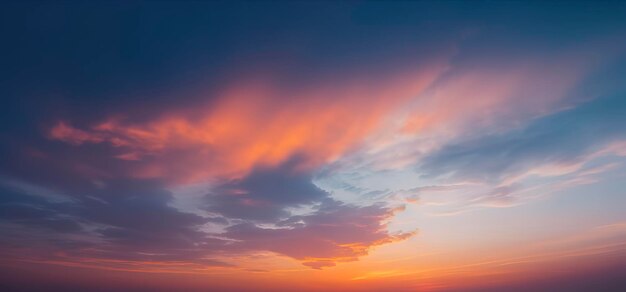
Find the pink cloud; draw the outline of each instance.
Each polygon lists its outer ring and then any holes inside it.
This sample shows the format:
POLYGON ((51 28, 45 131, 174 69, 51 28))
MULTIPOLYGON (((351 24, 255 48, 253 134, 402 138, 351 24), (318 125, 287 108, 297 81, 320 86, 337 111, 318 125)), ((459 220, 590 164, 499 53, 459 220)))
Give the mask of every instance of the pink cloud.
POLYGON ((90 143, 107 143, 120 151, 115 157, 119 159, 142 161, 130 167, 128 175, 135 177, 164 177, 174 181, 192 181, 215 177, 241 177, 256 166, 277 166, 296 154, 305 157, 297 169, 310 170, 336 159, 359 144, 374 131, 389 114, 412 98, 422 93, 446 68, 442 65, 437 64, 413 70, 404 70, 392 76, 380 76, 348 80, 339 84, 320 84, 306 88, 290 89, 274 85, 270 82, 241 82, 221 92, 216 102, 183 110, 169 111, 146 122, 132 123, 119 118, 112 118, 86 129, 79 129, 61 121, 50 130, 50 137, 75 145, 90 143))

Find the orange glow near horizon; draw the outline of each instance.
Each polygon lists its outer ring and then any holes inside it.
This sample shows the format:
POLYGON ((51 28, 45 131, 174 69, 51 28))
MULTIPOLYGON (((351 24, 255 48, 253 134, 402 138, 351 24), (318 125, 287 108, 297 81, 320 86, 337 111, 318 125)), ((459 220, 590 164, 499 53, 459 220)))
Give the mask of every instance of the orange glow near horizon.
POLYGON ((355 262, 344 263, 332 269, 317 270, 304 267, 287 258, 274 254, 255 254, 239 258, 242 267, 204 267, 172 262, 135 262, 82 258, 51 260, 18 261, 10 263, 18 267, 29 267, 40 273, 49 265, 56 266, 62 270, 104 270, 117 275, 116 281, 130 281, 134 275, 151 278, 157 283, 169 278, 172 282, 187 278, 193 280, 180 285, 186 289, 198 289, 213 281, 235 281, 242 278, 248 279, 247 283, 239 283, 236 289, 247 290, 254 287, 281 291, 295 289, 314 291, 323 287, 329 291, 426 291, 436 291, 454 289, 471 289, 483 287, 497 287, 507 283, 530 282, 557 277, 566 277, 583 273, 594 273, 597 268, 612 262, 618 263, 626 258, 626 244, 622 241, 596 246, 585 246, 585 241, 605 239, 617 235, 622 240, 626 234, 625 224, 603 226, 563 239, 548 240, 523 248, 514 245, 505 251, 501 245, 496 253, 467 254, 462 250, 447 252, 429 251, 429 247, 422 245, 420 251, 409 257, 402 256, 411 253, 418 239, 395 246, 391 245, 375 250, 372 255, 355 262), (304 283, 299 279, 308 279, 308 284, 304 283))

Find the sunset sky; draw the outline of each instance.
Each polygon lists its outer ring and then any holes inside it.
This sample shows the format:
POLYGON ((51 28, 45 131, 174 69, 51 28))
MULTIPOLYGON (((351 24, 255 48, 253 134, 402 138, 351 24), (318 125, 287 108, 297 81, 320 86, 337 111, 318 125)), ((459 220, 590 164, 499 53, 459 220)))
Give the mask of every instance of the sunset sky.
POLYGON ((609 291, 626 291, 626 1, 398 1, 248 2, 18 1, 0 3, 0 291, 609 291))

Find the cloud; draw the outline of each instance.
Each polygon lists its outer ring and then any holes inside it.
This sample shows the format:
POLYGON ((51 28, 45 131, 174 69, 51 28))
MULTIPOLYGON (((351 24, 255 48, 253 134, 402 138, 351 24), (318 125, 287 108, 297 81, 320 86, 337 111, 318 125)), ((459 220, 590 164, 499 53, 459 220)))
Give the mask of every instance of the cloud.
POLYGON ((296 155, 303 155, 299 168, 310 171, 337 158, 358 145, 370 134, 377 129, 389 113, 408 100, 420 94, 445 70, 445 61, 435 57, 432 62, 415 64, 393 71, 387 75, 363 74, 341 80, 324 80, 299 88, 284 86, 267 77, 238 80, 223 90, 206 93, 215 97, 205 104, 201 103, 182 109, 171 110, 140 123, 126 118, 121 112, 87 127, 78 128, 62 120, 51 127, 48 134, 51 139, 65 142, 77 148, 99 145, 108 148, 112 156, 124 161, 114 162, 125 166, 118 169, 128 176, 139 178, 158 178, 178 182, 200 181, 211 177, 235 178, 244 176, 255 167, 270 167, 279 165, 296 155))
POLYGON ((242 241, 235 246, 255 251, 259 249, 271 251, 291 257, 301 261, 305 265, 315 268, 333 266, 338 262, 353 261, 367 254, 372 247, 409 238, 414 232, 391 234, 387 231, 386 221, 390 219, 397 210, 379 205, 360 207, 347 205, 327 198, 314 213, 301 216, 293 216, 277 223, 277 228, 264 228, 248 223, 238 224, 228 228, 225 235, 231 238, 242 241))
MULTIPOLYGON (((228 264, 222 260, 229 254, 269 251, 295 259, 310 267, 320 268, 358 259, 375 246, 409 238, 413 233, 390 234, 386 224, 398 210, 388 205, 372 203, 394 196, 413 201, 422 193, 440 191, 433 187, 406 188, 412 194, 402 194, 392 189, 381 191, 357 188, 361 198, 368 197, 368 204, 346 204, 313 183, 314 177, 330 175, 319 169, 342 158, 349 162, 356 150, 366 164, 393 152, 404 152, 405 147, 416 147, 405 158, 419 161, 414 169, 425 178, 452 180, 442 184, 434 181, 433 185, 456 186, 471 181, 481 181, 489 186, 465 200, 470 205, 511 205, 529 188, 523 184, 503 183, 529 171, 555 174, 579 170, 578 161, 596 146, 617 139, 619 130, 604 125, 619 122, 596 115, 608 108, 619 109, 619 98, 607 98, 564 111, 567 94, 588 70, 589 65, 574 62, 567 56, 545 65, 541 58, 478 70, 445 66, 445 62, 373 79, 360 76, 337 83, 332 82, 299 88, 284 87, 266 79, 238 82, 222 91, 213 93, 209 103, 183 109, 179 108, 142 120, 126 119, 123 114, 113 115, 90 125, 74 127, 68 122, 59 122, 48 131, 49 137, 76 151, 82 169, 96 169, 82 179, 103 182, 99 185, 93 182, 81 195, 77 210, 67 213, 89 226, 90 236, 104 242, 107 247, 90 256, 143 261, 183 261, 199 264, 198 260, 228 264), (173 196, 165 189, 201 181, 210 181, 210 189, 199 202, 199 208, 212 216, 171 207, 173 196), (220 225, 221 231, 207 230, 208 223, 220 225), (568 131, 573 121, 578 127, 578 132, 568 131), (99 152, 101 158, 82 159, 87 157, 99 152), (305 213, 293 212, 294 208, 307 208, 305 213), (609 104, 594 110, 593 105, 605 103, 609 104), (586 135, 598 135, 598 139, 587 139, 586 135), (571 143, 583 139, 585 143, 571 143)), ((462 192, 456 188, 445 188, 446 192, 462 192)))
POLYGON ((197 228, 212 219, 181 212, 168 205, 171 195, 156 183, 149 181, 108 181, 106 187, 93 189, 89 194, 76 195, 71 202, 51 202, 39 197, 31 196, 12 189, 4 188, 0 190, 0 207, 3 211, 0 220, 3 232, 10 236, 1 241, 4 247, 13 250, 18 249, 16 256, 38 259, 42 251, 50 250, 57 255, 61 255, 58 260, 71 261, 80 261, 87 258, 100 261, 115 260, 133 262, 187 262, 191 264, 204 264, 211 263, 214 249, 224 243, 220 240, 212 239, 197 228))
POLYGON ((96 134, 92 134, 88 132, 77 129, 70 126, 64 122, 59 122, 56 126, 52 128, 49 134, 52 139, 62 140, 75 145, 80 145, 84 143, 100 143, 105 141, 105 137, 101 135, 96 134))
POLYGON ((235 241, 227 247, 232 250, 249 251, 269 251, 299 260, 305 265, 315 268, 333 266, 338 262, 353 261, 366 254, 372 247, 406 239, 415 233, 390 234, 386 224, 399 209, 380 204, 365 206, 348 205, 332 199, 330 194, 313 184, 311 174, 299 172, 296 167, 300 158, 296 157, 276 168, 257 168, 244 178, 231 181, 217 186, 205 197, 207 204, 206 210, 239 222, 229 226, 219 235, 235 241), (298 207, 308 207, 307 211, 302 214, 295 214, 290 211, 298 207))
MULTIPOLYGON (((446 176, 460 180, 502 181, 536 167, 543 167, 548 164, 565 166, 577 164, 592 152, 598 151, 609 144, 626 138, 620 126, 624 121, 626 114, 626 105, 622 96, 618 95, 599 99, 582 104, 575 108, 535 120, 526 127, 503 133, 482 136, 449 144, 424 158, 418 166, 417 170, 427 176, 446 176)), ((555 175, 567 170, 559 171, 553 168, 555 175)))
POLYGON ((80 192, 67 192, 71 199, 55 202, 46 197, 30 195, 15 187, 20 184, 9 184, 0 190, 0 226, 7 237, 0 242, 7 250, 14 250, 13 255, 36 261, 56 261, 67 264, 91 263, 94 267, 113 268, 168 269, 167 263, 175 264, 172 268, 217 266, 230 267, 229 256, 268 251, 296 259, 305 265, 317 268, 334 265, 338 262, 353 261, 364 255, 375 246, 406 239, 414 233, 389 234, 386 223, 399 210, 382 205, 362 206, 347 205, 331 199, 330 194, 313 185, 311 173, 298 172, 295 168, 299 159, 292 159, 287 163, 275 168, 257 168, 244 178, 228 181, 215 187, 203 198, 206 210, 210 211, 211 216, 200 215, 171 207, 174 197, 160 180, 106 180, 80 192), (310 212, 292 215, 291 208, 299 206, 310 207, 310 212), (223 231, 205 229, 208 223, 224 225, 223 231), (53 258, 44 255, 55 254, 53 258))
POLYGON ((211 193, 206 196, 207 204, 206 210, 220 214, 229 218, 250 220, 273 221, 290 215, 285 209, 289 207, 294 207, 312 204, 326 198, 329 194, 313 184, 311 174, 298 172, 295 168, 301 158, 295 158, 276 168, 257 168, 243 178, 229 181, 213 187, 211 193))
POLYGON ((417 100, 402 129, 405 133, 416 133, 422 135, 441 135, 454 137, 478 128, 485 130, 499 130, 514 127, 530 117, 541 116, 559 109, 570 91, 581 78, 595 67, 598 61, 582 58, 576 54, 561 53, 558 57, 535 57, 527 56, 519 60, 510 60, 497 64, 487 61, 478 68, 472 67, 465 64, 458 64, 434 85, 425 96, 417 100))
POLYGON ((0 186, 0 221, 26 226, 30 228, 39 228, 48 231, 63 233, 70 233, 82 231, 82 227, 76 219, 70 216, 64 216, 57 211, 60 209, 69 209, 71 205, 66 201, 58 202, 50 201, 41 196, 22 194, 24 190, 16 187, 27 185, 22 183, 5 183, 0 186))

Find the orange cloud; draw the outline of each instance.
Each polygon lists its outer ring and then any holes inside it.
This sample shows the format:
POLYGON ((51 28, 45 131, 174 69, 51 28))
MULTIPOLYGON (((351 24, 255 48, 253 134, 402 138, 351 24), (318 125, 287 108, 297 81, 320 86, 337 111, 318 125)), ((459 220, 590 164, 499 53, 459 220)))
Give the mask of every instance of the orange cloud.
POLYGON ((75 128, 71 126, 64 122, 59 122, 56 126, 52 128, 49 134, 51 138, 60 140, 76 145, 80 145, 87 142, 92 143, 99 143, 105 141, 105 137, 99 134, 96 134, 81 130, 75 128))
POLYGON ((367 137, 392 110, 419 94, 435 80, 445 68, 437 64, 424 70, 405 72, 390 77, 362 78, 341 85, 329 84, 296 90, 273 86, 271 82, 243 82, 222 92, 214 103, 183 111, 168 112, 145 123, 129 123, 122 119, 111 118, 88 129, 77 129, 64 122, 60 122, 50 130, 50 138, 77 145, 88 143, 108 143, 120 151, 115 157, 122 160, 141 161, 132 166, 130 176, 168 178, 177 181, 193 181, 217 176, 232 177, 241 177, 256 166, 275 166, 296 155, 303 157, 299 170, 309 170, 337 158, 367 137))

